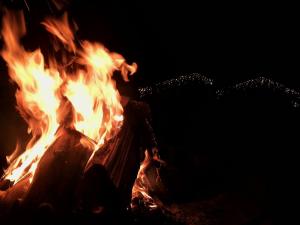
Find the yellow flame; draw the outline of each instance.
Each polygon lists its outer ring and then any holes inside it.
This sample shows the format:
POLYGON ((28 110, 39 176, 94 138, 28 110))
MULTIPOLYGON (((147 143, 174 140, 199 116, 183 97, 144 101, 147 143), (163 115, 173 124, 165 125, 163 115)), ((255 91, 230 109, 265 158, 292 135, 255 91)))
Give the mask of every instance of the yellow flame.
POLYGON ((14 13, 5 10, 3 19, 2 34, 4 42, 4 47, 1 53, 9 68, 9 77, 19 86, 16 93, 17 107, 27 124, 32 137, 24 152, 13 160, 4 174, 4 178, 16 183, 26 176, 31 181, 40 160, 49 147, 58 137, 58 130, 60 126, 67 126, 77 130, 87 137, 79 141, 95 151, 118 131, 123 121, 123 109, 120 103, 120 97, 112 77, 114 71, 119 70, 125 78, 129 74, 134 73, 137 68, 136 64, 128 65, 120 54, 110 52, 103 46, 97 43, 83 42, 81 48, 77 49, 74 43, 74 36, 68 22, 67 14, 63 16, 60 20, 48 19, 43 23, 47 30, 63 43, 63 47, 77 55, 76 62, 79 66, 71 73, 66 70, 62 70, 63 66, 53 58, 49 59, 50 65, 46 65, 44 57, 39 49, 32 52, 27 51, 20 45, 20 39, 26 32, 24 19, 22 12, 14 13))

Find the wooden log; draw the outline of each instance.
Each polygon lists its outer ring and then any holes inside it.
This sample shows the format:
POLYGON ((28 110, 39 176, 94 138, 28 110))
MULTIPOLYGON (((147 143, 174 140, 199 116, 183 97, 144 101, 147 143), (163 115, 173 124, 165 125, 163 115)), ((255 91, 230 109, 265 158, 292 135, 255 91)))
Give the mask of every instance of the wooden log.
POLYGON ((18 184, 8 190, 5 198, 9 202, 15 202, 19 197, 23 198, 22 207, 32 209, 38 209, 41 204, 51 205, 56 212, 69 212, 79 205, 83 207, 83 211, 96 211, 102 206, 113 208, 125 207, 129 206, 131 199, 131 191, 139 169, 140 163, 143 159, 145 149, 150 149, 154 146, 152 135, 148 128, 147 120, 149 116, 149 109, 146 104, 134 101, 130 101, 125 108, 123 126, 117 136, 112 139, 99 150, 95 155, 92 161, 92 165, 88 171, 84 172, 88 160, 91 154, 91 150, 81 144, 80 139, 84 136, 76 131, 68 129, 61 129, 59 137, 56 140, 48 149, 40 161, 33 180, 30 186, 25 189, 19 188, 19 192, 16 191, 18 184))
POLYGON ((149 129, 148 122, 150 115, 149 106, 143 102, 129 101, 124 111, 124 120, 122 128, 116 137, 111 140, 96 153, 92 163, 102 165, 104 166, 108 174, 116 187, 121 200, 121 204, 123 208, 130 206, 131 198, 132 188, 136 179, 140 164, 143 159, 145 149, 151 150, 156 144, 152 136, 153 136, 152 131, 149 129))
POLYGON ((83 137, 80 133, 73 130, 65 129, 59 131, 60 135, 47 151, 41 159, 38 166, 33 180, 28 192, 25 196, 23 206, 27 208, 36 208, 43 203, 51 204, 57 212, 62 212, 71 210, 74 206, 76 202, 76 192, 81 179, 82 179, 84 173, 84 169, 91 154, 91 150, 81 144, 79 140, 83 137))
POLYGON ((16 204, 18 204, 23 199, 27 192, 30 186, 29 179, 24 179, 11 187, 9 187, 3 191, 0 191, 0 215, 10 214, 13 213, 16 204))
POLYGON ((86 214, 100 215, 100 214, 104 215, 115 214, 121 211, 120 197, 115 186, 109 176, 104 166, 100 165, 93 165, 85 174, 83 179, 80 185, 80 190, 78 195, 80 203, 80 209, 86 214))

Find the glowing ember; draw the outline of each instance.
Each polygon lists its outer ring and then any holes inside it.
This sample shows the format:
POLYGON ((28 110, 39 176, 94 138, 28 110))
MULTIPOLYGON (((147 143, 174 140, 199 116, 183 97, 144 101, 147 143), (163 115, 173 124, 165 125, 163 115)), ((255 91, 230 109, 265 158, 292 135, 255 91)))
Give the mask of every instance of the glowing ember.
POLYGON ((10 78, 19 86, 16 93, 17 107, 23 117, 28 124, 28 130, 32 137, 22 155, 13 154, 9 160, 11 162, 3 177, 16 184, 25 177, 31 181, 40 160, 49 147, 58 137, 60 132, 57 132, 60 127, 66 127, 75 129, 85 135, 80 142, 94 152, 109 139, 115 135, 121 127, 123 118, 123 109, 120 103, 120 97, 112 77, 114 71, 119 70, 126 81, 127 75, 135 72, 137 64, 127 65, 121 55, 109 52, 105 47, 97 43, 91 43, 87 41, 82 42, 80 47, 75 46, 74 37, 65 14, 61 20, 48 19, 42 23, 63 45, 65 50, 74 56, 72 62, 74 66, 72 72, 68 71, 66 62, 58 62, 54 57, 49 59, 49 63, 45 64, 45 58, 39 49, 32 52, 26 51, 20 44, 20 39, 26 32, 24 18, 21 12, 13 14, 6 11, 3 19, 2 34, 4 42, 4 48, 0 53, 8 65, 10 78))

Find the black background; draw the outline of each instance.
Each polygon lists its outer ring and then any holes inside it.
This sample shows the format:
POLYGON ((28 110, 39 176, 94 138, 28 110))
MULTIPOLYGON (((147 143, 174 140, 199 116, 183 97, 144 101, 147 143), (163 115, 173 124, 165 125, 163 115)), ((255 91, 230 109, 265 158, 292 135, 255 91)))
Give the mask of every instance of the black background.
MULTIPOLYGON (((139 66, 138 72, 130 79, 134 87, 147 85, 193 72, 198 72, 216 80, 214 87, 202 87, 196 86, 179 88, 147 100, 151 106, 154 126, 161 149, 161 154, 170 166, 163 171, 169 191, 168 201, 193 201, 222 193, 234 193, 235 198, 246 199, 256 199, 253 208, 263 208, 262 212, 276 221, 281 214, 291 218, 290 200, 295 201, 296 193, 298 136, 299 120, 299 110, 295 108, 290 100, 269 90, 234 93, 220 100, 215 99, 215 89, 260 76, 267 76, 295 89, 300 88, 299 73, 299 16, 294 5, 271 2, 241 2, 193 1, 189 0, 181 1, 86 1, 74 0, 69 7, 70 16, 75 20, 79 27, 77 38, 102 42, 109 49, 120 53, 130 62, 136 62, 139 66), (283 214, 287 210, 290 214, 283 214)), ((2 154, 13 150, 17 137, 24 135, 26 127, 14 108, 14 87, 9 85, 6 72, 5 63, 1 60, 1 117, 1 130, 0 147, 2 154)), ((29 48, 43 46, 44 37, 39 24, 41 20, 49 11, 45 1, 28 1, 31 11, 26 13, 28 21, 29 35, 26 42, 29 48)))

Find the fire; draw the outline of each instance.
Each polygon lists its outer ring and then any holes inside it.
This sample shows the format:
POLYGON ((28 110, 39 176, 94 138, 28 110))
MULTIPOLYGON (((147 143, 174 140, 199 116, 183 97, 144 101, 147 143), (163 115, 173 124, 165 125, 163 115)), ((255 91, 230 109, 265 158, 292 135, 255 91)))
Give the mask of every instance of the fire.
POLYGON ((120 100, 120 96, 117 90, 112 76, 115 71, 119 70, 126 81, 128 74, 133 74, 137 68, 137 64, 128 65, 120 54, 111 52, 101 44, 82 41, 78 47, 74 42, 74 36, 66 14, 60 20, 48 19, 42 23, 45 27, 56 39, 61 45, 57 44, 54 49, 62 48, 72 55, 71 64, 75 64, 71 72, 67 69, 69 61, 65 60, 58 62, 53 56, 47 62, 40 49, 31 52, 24 49, 20 42, 20 38, 25 35, 26 29, 22 12, 14 13, 6 11, 3 18, 2 34, 4 45, 1 55, 8 65, 10 78, 17 84, 18 88, 16 92, 17 108, 28 125, 28 131, 32 137, 23 153, 18 156, 14 154, 9 158, 11 162, 3 177, 15 184, 25 178, 32 180, 39 161, 49 147, 60 136, 59 127, 67 127, 76 130, 84 134, 80 142, 94 152, 109 139, 115 135, 121 127, 123 119, 123 110, 120 100))
MULTIPOLYGON (((151 187, 150 182, 147 176, 146 171, 150 166, 151 162, 151 157, 146 149, 145 153, 145 157, 143 161, 140 166, 132 191, 132 200, 137 199, 142 199, 145 204, 151 209, 154 209, 158 207, 158 206, 153 199, 149 194, 149 188, 151 187)), ((134 204, 131 204, 131 207, 134 208, 134 204)))

